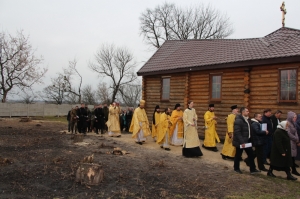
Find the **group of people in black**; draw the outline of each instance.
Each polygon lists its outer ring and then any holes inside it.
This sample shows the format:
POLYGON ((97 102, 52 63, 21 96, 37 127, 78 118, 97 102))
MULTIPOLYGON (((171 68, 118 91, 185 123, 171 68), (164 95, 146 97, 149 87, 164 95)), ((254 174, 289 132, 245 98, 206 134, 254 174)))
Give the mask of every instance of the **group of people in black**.
POLYGON ((234 123, 234 131, 232 144, 236 147, 236 151, 234 159, 234 170, 238 173, 242 173, 239 167, 239 163, 242 152, 245 150, 247 154, 247 158, 243 161, 250 167, 251 174, 263 171, 267 172, 267 175, 271 177, 277 177, 273 174, 273 170, 282 171, 286 172, 288 180, 296 180, 298 179, 292 175, 300 176, 300 173, 297 172, 296 167, 300 167, 294 162, 300 149, 300 114, 298 115, 294 112, 288 111, 286 120, 282 121, 280 117, 282 113, 279 109, 272 116, 271 109, 265 109, 262 115, 258 113, 254 113, 254 118, 250 120, 248 108, 242 107, 240 111, 240 115, 236 116, 234 123), (255 156, 256 157, 259 170, 257 170, 254 161, 255 156), (269 170, 264 166, 269 164, 269 170), (252 147, 256 147, 253 154, 252 147), (250 143, 249 148, 246 145, 250 143), (270 162, 267 162, 269 158, 270 162))
MULTIPOLYGON (((82 103, 80 108, 77 106, 73 108, 69 111, 67 116, 68 124, 68 132, 74 133, 76 134, 78 130, 78 132, 83 134, 94 131, 97 134, 104 134, 107 130, 106 122, 107 122, 109 115, 109 108, 107 104, 101 105, 95 105, 93 110, 89 110, 89 108, 83 103, 82 103)), ((129 107, 127 111, 122 111, 119 118, 120 118, 120 129, 128 132, 132 118, 133 114, 133 109, 129 107)))
POLYGON ((129 132, 130 125, 132 120, 133 114, 133 108, 128 108, 128 110, 127 111, 123 110, 122 110, 119 118, 120 120, 120 127, 121 131, 126 130, 124 131, 129 132))
POLYGON ((107 131, 105 123, 107 122, 108 116, 108 108, 106 104, 102 105, 95 105, 93 110, 91 112, 88 108, 84 103, 82 103, 80 108, 77 106, 68 112, 67 118, 68 122, 68 132, 75 133, 79 132, 80 133, 85 134, 88 132, 92 132, 93 130, 97 134, 101 133, 102 135, 106 129, 107 131))

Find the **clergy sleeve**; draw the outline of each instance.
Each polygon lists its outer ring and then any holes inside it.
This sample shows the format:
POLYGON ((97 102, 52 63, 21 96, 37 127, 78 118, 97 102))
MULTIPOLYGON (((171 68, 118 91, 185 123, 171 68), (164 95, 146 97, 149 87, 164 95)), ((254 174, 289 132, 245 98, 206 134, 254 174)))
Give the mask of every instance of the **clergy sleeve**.
POLYGON ((228 114, 227 121, 227 129, 228 133, 233 133, 234 129, 235 114, 234 116, 234 114, 230 114, 229 116, 228 114))
POLYGON ((194 115, 195 120, 197 121, 198 120, 197 115, 195 109, 193 109, 194 115))

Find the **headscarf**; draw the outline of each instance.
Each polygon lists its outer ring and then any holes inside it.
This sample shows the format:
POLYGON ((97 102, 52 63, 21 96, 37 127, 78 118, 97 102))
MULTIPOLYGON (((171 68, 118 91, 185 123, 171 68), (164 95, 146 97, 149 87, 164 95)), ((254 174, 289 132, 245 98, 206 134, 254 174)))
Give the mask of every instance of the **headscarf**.
POLYGON ((289 124, 289 125, 287 129, 287 131, 293 135, 297 134, 297 131, 295 122, 293 120, 294 116, 296 115, 295 112, 289 111, 287 114, 287 121, 289 124))
POLYGON ((155 114, 156 110, 160 108, 159 105, 156 105, 155 110, 154 108, 153 118, 153 122, 154 126, 156 123, 155 118, 155 114))
POLYGON ((294 116, 296 115, 295 112, 289 111, 287 114, 287 121, 295 126, 295 122, 293 120, 294 116))
POLYGON ((287 121, 281 121, 277 126, 277 128, 281 129, 285 131, 288 131, 286 129, 287 121))

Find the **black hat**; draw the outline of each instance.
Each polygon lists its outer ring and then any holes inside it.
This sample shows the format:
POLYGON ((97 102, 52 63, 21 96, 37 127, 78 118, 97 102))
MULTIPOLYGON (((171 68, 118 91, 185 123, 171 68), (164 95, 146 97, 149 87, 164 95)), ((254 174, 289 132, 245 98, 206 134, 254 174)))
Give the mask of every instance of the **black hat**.
POLYGON ((178 108, 176 107, 180 107, 181 106, 178 102, 175 106, 174 110, 178 108))
POLYGON ((232 107, 231 105, 231 110, 237 109, 237 105, 233 105, 232 107))
POLYGON ((209 104, 209 107, 214 107, 214 104, 209 104))

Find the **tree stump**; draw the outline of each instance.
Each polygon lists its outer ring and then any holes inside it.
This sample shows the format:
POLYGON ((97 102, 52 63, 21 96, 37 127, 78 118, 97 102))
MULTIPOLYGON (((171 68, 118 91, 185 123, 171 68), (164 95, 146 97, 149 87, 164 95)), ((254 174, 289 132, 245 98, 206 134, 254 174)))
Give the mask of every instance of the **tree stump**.
POLYGON ((101 168, 101 165, 90 163, 80 163, 80 164, 76 172, 76 182, 80 182, 81 184, 92 185, 97 185, 103 181, 104 176, 104 172, 101 168))
POLYGON ((75 140, 73 141, 74 143, 79 142, 83 142, 83 138, 85 137, 81 134, 75 134, 73 138, 75 140))
POLYGON ((29 122, 33 120, 29 117, 22 117, 20 121, 18 122, 29 122))

